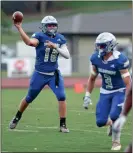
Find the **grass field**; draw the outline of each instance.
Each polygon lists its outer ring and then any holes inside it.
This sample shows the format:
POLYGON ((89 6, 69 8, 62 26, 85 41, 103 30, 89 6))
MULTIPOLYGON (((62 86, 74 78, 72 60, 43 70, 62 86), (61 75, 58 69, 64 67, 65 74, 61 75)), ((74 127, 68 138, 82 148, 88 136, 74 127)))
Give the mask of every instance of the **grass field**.
MULTIPOLYGON (((21 122, 17 125, 17 130, 12 131, 8 130, 8 125, 10 121, 16 112, 18 106, 21 99, 26 93, 28 89, 3 89, 1 95, 2 93, 2 151, 17 152, 77 152, 109 152, 111 147, 111 138, 106 135, 107 127, 101 128, 96 127, 95 120, 95 105, 98 98, 99 89, 95 89, 92 95, 93 104, 87 111, 82 108, 83 98, 84 93, 78 94, 74 93, 73 89, 66 89, 67 98, 68 114, 67 123, 71 133, 66 134, 58 132, 58 127, 59 125, 57 109, 58 110, 56 99, 54 95, 51 91, 47 89, 43 90, 37 98, 27 110, 23 115, 21 122)), ((131 115, 129 115, 128 119, 122 133, 121 141, 122 145, 122 152, 131 139, 131 115)))

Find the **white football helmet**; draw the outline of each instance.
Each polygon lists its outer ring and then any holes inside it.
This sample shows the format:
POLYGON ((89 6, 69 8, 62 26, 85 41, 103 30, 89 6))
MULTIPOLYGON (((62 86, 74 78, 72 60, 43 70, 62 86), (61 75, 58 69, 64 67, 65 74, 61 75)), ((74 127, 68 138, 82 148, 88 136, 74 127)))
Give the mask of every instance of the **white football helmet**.
POLYGON ((100 34, 99 34, 97 38, 96 39, 95 43, 96 51, 98 51, 99 55, 99 56, 103 57, 104 56, 108 53, 112 51, 113 51, 117 44, 116 39, 114 35, 108 32, 104 32, 100 34))
POLYGON ((48 34, 51 35, 55 35, 55 34, 57 31, 58 27, 58 23, 56 19, 57 18, 55 18, 52 16, 47 16, 43 18, 41 22, 42 26, 41 28, 43 32, 48 34))

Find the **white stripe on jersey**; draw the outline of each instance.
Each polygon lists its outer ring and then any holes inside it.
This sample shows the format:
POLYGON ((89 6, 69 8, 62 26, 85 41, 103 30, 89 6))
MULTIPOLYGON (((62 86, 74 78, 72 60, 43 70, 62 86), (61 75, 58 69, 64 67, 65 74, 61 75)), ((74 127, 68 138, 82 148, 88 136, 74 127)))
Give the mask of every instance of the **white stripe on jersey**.
POLYGON ((103 89, 101 86, 100 91, 100 93, 105 94, 109 94, 117 92, 124 92, 124 89, 126 88, 122 88, 114 90, 108 91, 110 90, 103 89))

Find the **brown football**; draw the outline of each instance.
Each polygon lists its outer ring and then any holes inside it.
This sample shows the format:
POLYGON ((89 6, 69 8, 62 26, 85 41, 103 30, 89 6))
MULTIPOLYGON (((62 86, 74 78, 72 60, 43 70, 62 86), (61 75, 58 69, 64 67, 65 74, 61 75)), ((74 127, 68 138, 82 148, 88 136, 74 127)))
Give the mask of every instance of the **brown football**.
POLYGON ((15 22, 22 22, 23 18, 23 13, 19 11, 17 11, 13 13, 12 18, 14 21, 15 22))

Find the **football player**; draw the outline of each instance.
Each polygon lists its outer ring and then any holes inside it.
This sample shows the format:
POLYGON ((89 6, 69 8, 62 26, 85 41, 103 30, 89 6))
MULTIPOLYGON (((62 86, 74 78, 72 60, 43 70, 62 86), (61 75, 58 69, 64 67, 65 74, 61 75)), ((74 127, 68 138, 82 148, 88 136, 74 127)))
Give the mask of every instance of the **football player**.
MULTIPOLYGON (((124 105, 122 112, 120 116, 114 123, 113 127, 113 131, 117 133, 118 132, 122 130, 122 128, 124 125, 126 121, 127 116, 130 111, 132 107, 132 88, 131 88, 128 94, 125 102, 124 105)), ((126 148, 125 152, 128 152, 126 153, 131 152, 132 152, 132 144, 131 142, 127 148, 126 148)))
POLYGON ((54 94, 55 94, 58 101, 59 106, 60 126, 60 132, 67 133, 69 132, 69 130, 66 126, 66 96, 64 88, 64 81, 59 69, 58 68, 58 58, 59 54, 64 57, 64 58, 69 59, 70 55, 66 44, 66 40, 64 36, 59 33, 57 33, 58 27, 58 23, 56 19, 52 16, 47 16, 42 19, 41 23, 42 27, 41 26, 41 31, 39 32, 34 33, 31 38, 25 33, 21 25, 22 23, 14 23, 22 39, 26 45, 35 47, 36 51, 36 56, 35 69, 31 78, 30 83, 29 89, 27 95, 23 98, 21 102, 18 110, 15 116, 9 125, 9 128, 12 129, 16 128, 17 125, 22 116, 23 113, 28 106, 38 95, 45 85, 48 85, 52 90, 54 94))
POLYGON ((111 150, 119 150, 121 149, 120 138, 120 132, 116 133, 112 132, 112 125, 114 122, 119 116, 121 112, 123 103, 125 98, 125 94, 129 91, 131 84, 130 74, 128 70, 129 64, 129 62, 127 58, 122 54, 116 50, 115 49, 117 43, 116 39, 114 35, 108 32, 104 32, 100 34, 99 34, 97 38, 96 39, 95 46, 96 50, 95 51, 92 55, 90 59, 92 66, 91 74, 88 80, 87 87, 84 99, 83 107, 88 110, 88 106, 91 102, 91 94, 94 87, 94 84, 99 72, 102 78, 102 86, 100 89, 100 97, 97 104, 96 109, 96 123, 98 127, 102 127, 108 125, 109 127, 108 135, 113 137, 112 138, 112 146, 111 150))

